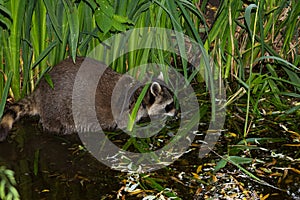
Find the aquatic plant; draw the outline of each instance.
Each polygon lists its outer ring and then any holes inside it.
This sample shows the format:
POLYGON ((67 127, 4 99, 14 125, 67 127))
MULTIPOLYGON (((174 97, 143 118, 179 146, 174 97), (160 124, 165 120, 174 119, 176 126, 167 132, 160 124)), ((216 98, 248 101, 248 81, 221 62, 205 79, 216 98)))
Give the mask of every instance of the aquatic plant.
POLYGON ((16 188, 15 189, 16 182, 14 176, 14 172, 11 170, 5 168, 7 167, 1 166, 0 167, 0 198, 4 200, 19 200, 20 198, 19 194, 16 188))

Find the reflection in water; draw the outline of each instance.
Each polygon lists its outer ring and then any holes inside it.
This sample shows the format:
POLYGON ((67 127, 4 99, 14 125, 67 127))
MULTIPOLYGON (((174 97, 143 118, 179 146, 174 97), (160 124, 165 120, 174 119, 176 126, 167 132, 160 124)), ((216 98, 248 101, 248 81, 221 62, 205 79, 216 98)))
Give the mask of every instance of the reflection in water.
POLYGON ((50 134, 44 133, 39 129, 36 121, 32 121, 24 120, 23 122, 17 123, 8 140, 0 144, 0 166, 4 165, 15 172, 15 177, 18 185, 17 187, 22 199, 26 200, 43 199, 98 199, 109 196, 114 199, 116 192, 120 186, 117 172, 110 169, 99 162, 88 153, 80 149, 81 142, 76 134, 61 137, 50 134))

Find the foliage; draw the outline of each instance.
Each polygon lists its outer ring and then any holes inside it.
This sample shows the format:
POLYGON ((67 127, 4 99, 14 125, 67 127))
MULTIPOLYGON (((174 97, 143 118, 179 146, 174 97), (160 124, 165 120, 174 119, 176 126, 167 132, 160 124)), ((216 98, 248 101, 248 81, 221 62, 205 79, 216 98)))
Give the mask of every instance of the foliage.
MULTIPOLYGON (((203 13, 207 12, 206 8, 207 0, 199 6, 198 1, 191 2, 183 0, 169 1, 152 1, 134 0, 118 1, 98 0, 74 1, 68 0, 58 1, 23 1, 20 5, 16 0, 0 1, 0 40, 1 44, 0 55, 1 60, 0 67, 3 77, 0 81, 0 93, 5 95, 4 88, 9 71, 13 73, 9 95, 17 100, 31 92, 40 78, 55 64, 69 55, 73 58, 86 55, 96 46, 112 35, 130 28, 147 27, 161 27, 173 29, 186 34, 204 46, 219 68, 212 69, 224 79, 233 78, 239 83, 236 88, 229 88, 233 93, 243 87, 248 90, 248 100, 253 106, 252 113, 259 114, 259 100, 267 95, 274 96, 269 100, 277 107, 286 108, 280 96, 298 96, 300 82, 297 67, 300 59, 297 47, 297 31, 299 27, 299 21, 300 7, 298 1, 287 1, 267 0, 261 1, 257 4, 248 5, 242 1, 223 1, 218 10, 214 23, 207 25, 203 13), (207 37, 203 40, 200 35, 206 33, 207 37), (285 93, 292 88, 291 92, 285 93)), ((113 63, 111 67, 120 72, 124 72, 132 67, 149 62, 171 63, 173 55, 145 50, 130 52, 113 63)), ((181 65, 184 75, 188 78, 188 68, 187 61, 182 59, 181 65)))
POLYGON ((7 169, 3 166, 1 166, 0 169, 0 198, 4 200, 18 200, 20 199, 19 194, 15 187, 16 183, 14 176, 14 172, 8 169, 7 169))

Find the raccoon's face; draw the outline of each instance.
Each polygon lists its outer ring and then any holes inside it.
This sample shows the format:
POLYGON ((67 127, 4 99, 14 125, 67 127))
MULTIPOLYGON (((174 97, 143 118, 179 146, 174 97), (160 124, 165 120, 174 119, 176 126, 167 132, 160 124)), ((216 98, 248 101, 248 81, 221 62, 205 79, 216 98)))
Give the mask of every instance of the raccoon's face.
MULTIPOLYGON (((135 122, 139 122, 143 119, 147 120, 148 119, 157 121, 153 123, 160 123, 156 119, 162 119, 168 116, 175 116, 175 110, 173 94, 165 85, 163 81, 163 77, 159 75, 159 77, 152 81, 152 82, 142 101, 137 113, 135 120, 135 122)), ((112 99, 112 110, 115 120, 117 124, 118 128, 123 129, 127 127, 128 117, 131 113, 134 107, 136 102, 140 95, 144 87, 143 85, 139 84, 132 86, 125 81, 132 80, 132 78, 128 79, 124 78, 116 87, 112 99), (121 100, 125 103, 120 104, 121 100)))
POLYGON ((168 88, 158 82, 154 81, 151 85, 143 100, 141 107, 139 109, 137 117, 137 121, 144 117, 157 118, 161 118, 165 116, 171 116, 171 117, 175 115, 175 111, 174 100, 172 92, 169 91, 168 88))
POLYGON ((150 88, 150 100, 146 106, 147 112, 149 116, 156 116, 161 115, 170 116, 174 116, 175 114, 175 109, 173 95, 166 87, 161 85, 157 82, 153 82, 150 88))

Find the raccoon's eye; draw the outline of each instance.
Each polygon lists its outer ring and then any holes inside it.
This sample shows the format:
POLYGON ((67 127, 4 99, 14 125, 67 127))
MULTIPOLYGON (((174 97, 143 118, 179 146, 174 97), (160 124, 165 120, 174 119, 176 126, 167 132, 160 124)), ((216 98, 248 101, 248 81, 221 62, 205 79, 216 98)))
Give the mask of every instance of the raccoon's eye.
POLYGON ((174 105, 173 102, 169 104, 165 107, 165 110, 167 113, 174 109, 174 105))

